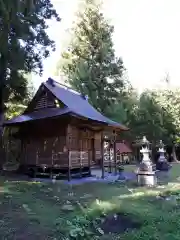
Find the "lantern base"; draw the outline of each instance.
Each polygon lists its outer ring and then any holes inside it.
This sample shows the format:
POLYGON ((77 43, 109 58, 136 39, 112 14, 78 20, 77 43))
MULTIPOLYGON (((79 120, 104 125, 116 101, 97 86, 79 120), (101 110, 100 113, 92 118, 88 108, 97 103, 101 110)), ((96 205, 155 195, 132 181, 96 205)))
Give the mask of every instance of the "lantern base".
POLYGON ((138 185, 143 186, 153 186, 157 184, 157 178, 155 173, 157 172, 153 171, 150 172, 148 170, 147 172, 145 171, 138 171, 137 174, 137 181, 138 185))

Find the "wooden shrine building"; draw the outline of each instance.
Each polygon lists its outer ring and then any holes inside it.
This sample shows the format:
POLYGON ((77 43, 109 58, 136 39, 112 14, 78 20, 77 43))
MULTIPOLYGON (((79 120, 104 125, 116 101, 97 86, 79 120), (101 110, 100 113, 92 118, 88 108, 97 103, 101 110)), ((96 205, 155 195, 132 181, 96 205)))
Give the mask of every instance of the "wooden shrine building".
POLYGON ((121 164, 130 163, 130 158, 132 155, 132 151, 130 147, 131 146, 127 146, 129 145, 123 141, 124 142, 117 142, 116 144, 116 148, 117 162, 120 162, 121 164))
POLYGON ((42 83, 34 97, 23 114, 10 120, 5 122, 4 127, 11 132, 11 136, 21 141, 19 153, 20 165, 29 174, 35 176, 39 171, 43 174, 58 175, 66 175, 70 181, 71 175, 78 172, 82 174, 86 173, 90 173, 91 166, 96 163, 99 158, 102 169, 102 178, 104 175, 104 141, 103 132, 108 131, 114 133, 121 131, 128 130, 126 127, 107 118, 100 113, 89 104, 88 99, 70 88, 66 86, 62 85, 50 78, 46 82, 42 83))

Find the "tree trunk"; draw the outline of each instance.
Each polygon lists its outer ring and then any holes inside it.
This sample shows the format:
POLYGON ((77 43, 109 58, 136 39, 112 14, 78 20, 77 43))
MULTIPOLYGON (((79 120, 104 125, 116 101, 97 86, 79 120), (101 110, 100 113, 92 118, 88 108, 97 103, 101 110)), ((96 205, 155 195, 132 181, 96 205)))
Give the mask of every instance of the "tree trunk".
MULTIPOLYGON (((3 147, 3 135, 2 137, 3 133, 3 129, 4 115, 3 104, 4 106, 3 101, 3 95, 2 86, 0 86, 0 165, 1 167, 4 157, 2 156, 4 156, 3 152, 4 154, 3 147)), ((0 79, 1 81, 1 77, 0 79)))
POLYGON ((7 76, 8 60, 8 48, 9 50, 8 42, 10 30, 10 25, 11 27, 10 20, 10 13, 7 8, 7 10, 5 13, 4 20, 3 18, 2 25, 2 31, 1 42, 3 43, 3 47, 1 52, 0 53, 0 137, 2 136, 2 132, 4 119, 5 109, 5 96, 6 80, 7 76))
POLYGON ((172 150, 173 161, 176 162, 178 162, 177 155, 176 157, 176 152, 175 145, 173 145, 172 150))
POLYGON ((3 130, 4 116, 4 112, 0 110, 0 136, 2 136, 3 130))
POLYGON ((0 136, 2 136, 2 132, 4 119, 4 115, 5 107, 4 103, 5 93, 4 94, 5 90, 5 86, 6 74, 7 60, 4 54, 1 54, 0 59, 0 136))
MULTIPOLYGON (((0 68, 0 136, 2 136, 2 132, 4 119, 4 86, 3 81, 4 83, 3 76, 4 74, 2 72, 0 68)), ((1 64, 0 66, 1 68, 1 64)))
POLYGON ((4 54, 1 54, 0 57, 0 168, 2 168, 2 164, 4 163, 4 157, 3 140, 3 124, 4 122, 5 106, 4 102, 5 98, 5 86, 7 63, 7 59, 4 54))

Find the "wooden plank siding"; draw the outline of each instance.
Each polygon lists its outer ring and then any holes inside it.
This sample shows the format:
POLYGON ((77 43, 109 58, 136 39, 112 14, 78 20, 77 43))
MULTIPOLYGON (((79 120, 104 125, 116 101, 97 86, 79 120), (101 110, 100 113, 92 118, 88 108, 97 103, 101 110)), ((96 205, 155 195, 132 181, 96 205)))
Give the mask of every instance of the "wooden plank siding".
POLYGON ((49 122, 48 127, 45 127, 45 124, 41 123, 41 125, 36 124, 32 128, 31 134, 28 135, 28 137, 23 139, 24 149, 22 154, 25 156, 24 163, 27 164, 34 165, 32 164, 41 165, 52 166, 62 168, 69 168, 68 159, 70 162, 70 167, 72 168, 89 167, 99 162, 97 160, 101 158, 101 141, 98 134, 94 134, 94 132, 86 129, 81 129, 72 125, 63 123, 64 122, 57 124, 54 120, 53 123, 49 122), (94 153, 95 157, 92 157, 94 153))

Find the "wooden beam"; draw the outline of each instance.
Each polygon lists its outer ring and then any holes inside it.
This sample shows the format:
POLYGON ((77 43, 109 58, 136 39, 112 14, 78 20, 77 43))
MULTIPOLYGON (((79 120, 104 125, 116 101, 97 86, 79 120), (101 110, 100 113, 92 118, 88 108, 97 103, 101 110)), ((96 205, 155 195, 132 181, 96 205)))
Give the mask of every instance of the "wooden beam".
POLYGON ((102 158, 101 156, 101 163, 102 173, 102 177, 104 180, 104 175, 105 171, 104 166, 104 145, 103 132, 101 135, 101 154, 102 158))
POLYGON ((107 172, 111 173, 112 172, 111 165, 111 143, 108 147, 108 152, 109 158, 108 165, 109 171, 107 172))
MULTIPOLYGON (((82 147, 79 153, 80 155, 80 176, 82 179, 83 174, 82 176, 82 166, 83 168, 82 164, 83 165, 82 152, 82 147)), ((81 142, 83 141, 81 140, 80 140, 81 142)))
POLYGON ((117 152, 116 147, 116 140, 113 145, 114 149, 114 159, 115 171, 115 175, 117 175, 117 154, 116 150, 117 152))
POLYGON ((95 160, 96 157, 95 152, 95 140, 93 137, 91 140, 92 156, 92 162, 95 162, 96 158, 95 160))
MULTIPOLYGON (((88 160, 89 172, 89 176, 91 176, 91 160, 92 162, 91 156, 92 158, 91 154, 91 150, 88 149, 88 160)), ((93 154, 93 153, 92 152, 92 154, 93 154)))
POLYGON ((68 153, 68 181, 71 181, 71 154, 69 150, 68 153))
POLYGON ((52 149, 51 156, 51 165, 50 174, 50 178, 53 179, 53 172, 54 158, 54 152, 52 149))

